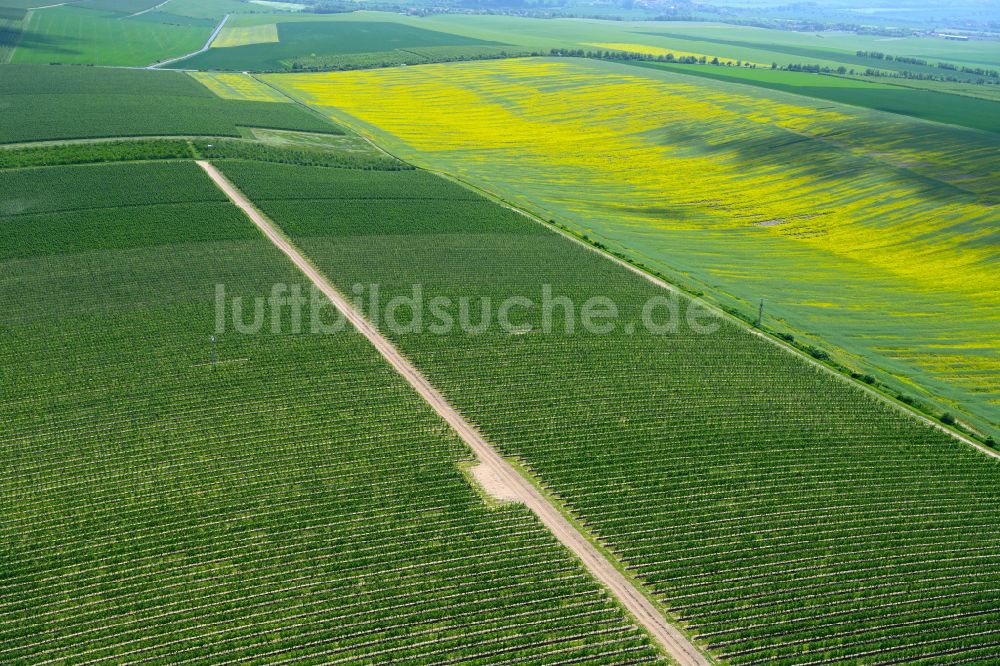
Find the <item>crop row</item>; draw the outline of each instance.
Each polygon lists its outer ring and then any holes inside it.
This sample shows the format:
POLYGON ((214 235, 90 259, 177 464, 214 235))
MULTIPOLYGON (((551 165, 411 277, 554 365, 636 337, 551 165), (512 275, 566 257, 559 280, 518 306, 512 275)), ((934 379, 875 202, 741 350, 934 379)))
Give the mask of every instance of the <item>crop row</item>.
POLYGON ((524 507, 485 507, 458 467, 470 457, 462 444, 362 338, 353 332, 332 336, 220 333, 215 330, 215 285, 222 282, 234 298, 267 297, 272 284, 302 281, 290 265, 224 202, 192 164, 134 163, 14 171, 11 181, 29 208, 0 219, 0 229, 50 222, 43 244, 24 234, 7 235, 15 249, 0 259, 0 300, 11 305, 0 316, 2 416, 0 421, 0 554, 5 564, 0 583, 0 662, 11 665, 46 662, 183 664, 212 663, 642 663, 661 659, 648 640, 524 507))
POLYGON ((606 296, 617 304, 620 320, 638 321, 644 303, 663 292, 641 278, 537 224, 502 209, 484 217, 478 203, 370 201, 362 214, 337 183, 320 186, 307 169, 281 170, 230 164, 225 171, 345 293, 357 284, 379 284, 383 300, 411 294, 414 282, 450 299, 489 297, 495 303, 516 295, 535 300, 518 314, 533 330, 515 335, 494 327, 478 334, 385 331, 485 436, 527 466, 682 620, 732 663, 877 663, 971 653, 988 648, 995 638, 982 624, 1000 586, 996 555, 1000 537, 990 526, 1000 493, 997 464, 955 440, 750 333, 722 321, 708 334, 683 324, 667 336, 617 327, 610 333, 542 329, 541 285, 578 307, 591 296, 606 296), (301 181, 309 181, 308 199, 296 202, 286 195, 301 181), (838 610, 842 614, 813 622, 809 618, 838 610), (929 596, 950 600, 939 604, 921 604, 929 596))
MULTIPOLYGON (((995 134, 716 80, 580 58, 522 59, 320 74, 274 74, 265 78, 331 118, 350 118, 403 159, 451 174, 596 241, 755 320, 760 299, 765 299, 764 322, 816 344, 825 340, 826 353, 924 403, 936 400, 935 413, 959 411, 958 418, 996 437, 1000 377, 994 351, 998 320, 996 244, 988 241, 997 224, 999 137, 995 134)), ((878 90, 873 96, 906 106, 892 91, 878 90)), ((984 111, 974 124, 994 124, 995 112, 984 111)), ((959 116, 965 104, 957 100, 944 111, 959 116)), ((932 103, 919 91, 911 106, 932 103)))

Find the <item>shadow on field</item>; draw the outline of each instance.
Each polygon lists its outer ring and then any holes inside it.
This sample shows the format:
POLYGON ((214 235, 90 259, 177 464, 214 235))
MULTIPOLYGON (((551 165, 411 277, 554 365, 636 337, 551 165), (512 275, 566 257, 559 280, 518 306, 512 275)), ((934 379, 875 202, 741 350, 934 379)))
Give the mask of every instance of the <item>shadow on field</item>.
POLYGON ((57 55, 76 55, 82 52, 72 47, 72 43, 81 41, 67 37, 59 37, 58 39, 36 32, 21 31, 11 28, 0 28, 0 45, 7 45, 12 46, 16 44, 18 49, 23 49, 45 51, 57 55))
MULTIPOLYGON (((920 172, 918 165, 895 164, 874 155, 857 154, 837 145, 832 133, 812 138, 775 127, 759 127, 756 131, 728 134, 694 125, 679 124, 665 127, 649 134, 658 143, 676 149, 680 148, 694 155, 708 156, 749 170, 762 168, 788 170, 824 182, 839 182, 873 172, 883 172, 887 177, 916 188, 930 198, 944 200, 977 198, 977 194, 920 172)), ((866 126, 859 126, 857 133, 865 132, 866 126)))
POLYGON ((0 47, 8 46, 12 46, 16 44, 21 30, 5 26, 0 26, 0 47))

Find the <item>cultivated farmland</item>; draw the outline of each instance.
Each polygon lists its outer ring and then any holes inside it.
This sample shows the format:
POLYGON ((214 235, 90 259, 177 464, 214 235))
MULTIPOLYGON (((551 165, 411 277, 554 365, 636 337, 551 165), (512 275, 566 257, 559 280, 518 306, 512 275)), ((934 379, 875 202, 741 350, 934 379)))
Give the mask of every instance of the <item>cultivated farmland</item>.
POLYGON ((247 101, 260 102, 291 103, 289 98, 265 84, 246 74, 238 73, 221 73, 215 74, 198 72, 191 75, 221 98, 247 101))
POLYGON ((324 58, 334 63, 339 56, 353 56, 366 53, 404 52, 415 47, 461 46, 466 47, 496 46, 497 42, 488 42, 467 37, 384 21, 324 21, 306 22, 298 21, 277 23, 275 39, 271 37, 270 27, 264 34, 259 25, 242 27, 237 23, 229 30, 234 40, 244 40, 249 42, 243 45, 227 40, 222 43, 227 48, 214 48, 174 65, 178 67, 223 70, 290 70, 300 59, 324 58))
MULTIPOLYGON (((609 332, 566 331, 558 304, 553 331, 546 335, 540 307, 517 309, 517 323, 533 330, 511 335, 490 324, 473 334, 456 326, 440 334, 425 323, 422 332, 384 327, 406 354, 490 440, 537 475, 691 631, 732 664, 803 664, 830 661, 889 663, 898 658, 938 664, 995 652, 1000 536, 994 528, 1000 466, 993 460, 752 334, 722 322, 715 333, 700 335, 686 327, 664 337, 620 326, 609 332)), ((420 172, 381 173, 372 190, 361 188, 354 172, 233 161, 221 167, 345 293, 368 296, 376 283, 383 303, 420 285, 426 298, 470 299, 471 325, 481 325, 480 298, 497 303, 514 295, 542 302, 541 285, 550 285, 552 299, 580 303, 593 296, 612 296, 623 322, 638 323, 644 302, 663 291, 633 273, 531 221, 420 172)))
POLYGON ((997 9, 972 0, 941 8, 921 0, 890 14, 905 27, 871 26, 894 8, 804 3, 754 9, 759 0, 680 3, 375 0, 72 0, 38 8, 38 0, 0 0, 0 666, 135 664, 425 665, 938 666, 1000 663, 1000 272, 1000 59, 997 9))
POLYGON ((121 136, 184 135, 241 136, 242 128, 259 127, 332 133, 341 133, 340 128, 294 105, 221 98, 187 74, 172 72, 148 72, 71 67, 12 66, 0 70, 0 91, 7 106, 5 121, 0 127, 0 143, 121 136))
POLYGON ((997 354, 996 252, 998 135, 843 107, 819 108, 804 98, 773 91, 763 98, 758 89, 615 64, 577 60, 523 59, 336 74, 272 75, 268 80, 371 136, 405 158, 482 186, 546 219, 555 218, 695 290, 712 294, 723 304, 749 314, 763 297, 775 325, 820 345, 833 344, 848 364, 879 375, 899 392, 919 391, 921 400, 937 401, 939 411, 959 409, 979 427, 997 433, 1000 367, 997 354))
POLYGON ((358 334, 296 335, 287 311, 282 335, 267 327, 258 335, 220 334, 214 347, 216 284, 223 284, 231 297, 267 297, 273 284, 301 285, 301 277, 191 162, 26 169, 4 176, 3 202, 16 191, 21 208, 0 215, 0 350, 4 357, 0 397, 5 405, 0 453, 0 529, 4 574, 0 581, 0 662, 14 664, 53 661, 192 663, 216 662, 439 663, 454 659, 488 663, 639 663, 659 660, 647 640, 522 506, 486 506, 458 467, 470 457, 459 441, 358 334))
POLYGON ((82 6, 64 6, 33 11, 24 29, 24 34, 11 60, 15 63, 28 64, 47 64, 51 63, 144 66, 169 57, 183 55, 199 49, 212 32, 211 21, 189 23, 184 25, 125 17, 121 12, 110 15, 101 9, 82 6))

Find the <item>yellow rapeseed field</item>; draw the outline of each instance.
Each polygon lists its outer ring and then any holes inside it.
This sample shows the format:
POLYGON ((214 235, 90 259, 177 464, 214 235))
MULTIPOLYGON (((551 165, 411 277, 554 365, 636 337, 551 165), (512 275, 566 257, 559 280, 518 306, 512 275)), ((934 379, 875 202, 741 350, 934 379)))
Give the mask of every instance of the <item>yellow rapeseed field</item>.
POLYGON ((998 221, 1000 142, 969 131, 781 94, 757 96, 743 87, 579 59, 518 59, 336 73, 275 75, 270 79, 292 94, 369 133, 416 162, 451 172, 546 216, 559 218, 652 264, 680 268, 701 283, 751 301, 756 290, 782 294, 789 319, 816 317, 816 329, 829 328, 836 314, 865 311, 870 330, 890 322, 909 328, 904 344, 882 344, 869 332, 841 330, 830 336, 857 354, 883 353, 887 373, 910 374, 914 365, 950 384, 956 372, 948 367, 957 353, 980 399, 1000 399, 999 302, 1000 284, 995 237, 998 221), (969 346, 952 352, 948 346, 961 343, 969 346), (833 303, 820 309, 807 302, 833 303))
MULTIPOLYGON (((969 226, 965 241, 992 234, 996 208, 959 195, 930 197, 927 185, 918 179, 887 178, 900 170, 891 164, 912 159, 952 166, 949 153, 912 155, 906 146, 877 146, 880 152, 896 151, 877 161, 867 147, 852 161, 852 147, 808 139, 832 134, 855 120, 841 111, 770 101, 692 83, 669 83, 637 75, 598 77, 577 64, 520 59, 500 62, 280 77, 280 82, 320 105, 333 105, 393 134, 422 152, 465 151, 467 162, 511 163, 534 169, 553 185, 595 186, 602 194, 599 205, 621 208, 615 215, 640 221, 649 217, 641 208, 682 207, 684 216, 656 218, 657 225, 755 226, 865 262, 874 262, 912 280, 946 284, 962 292, 972 283, 977 293, 983 280, 1000 290, 1000 273, 984 264, 994 251, 987 245, 942 253, 937 245, 909 241, 960 223, 969 226), (775 145, 762 141, 760 155, 746 154, 760 125, 779 130, 786 144, 807 143, 812 151, 827 150, 828 160, 814 154, 799 162, 775 159, 775 145), (852 171, 817 170, 833 159, 852 171)), ((997 166, 1000 158, 985 150, 975 159, 997 166)))

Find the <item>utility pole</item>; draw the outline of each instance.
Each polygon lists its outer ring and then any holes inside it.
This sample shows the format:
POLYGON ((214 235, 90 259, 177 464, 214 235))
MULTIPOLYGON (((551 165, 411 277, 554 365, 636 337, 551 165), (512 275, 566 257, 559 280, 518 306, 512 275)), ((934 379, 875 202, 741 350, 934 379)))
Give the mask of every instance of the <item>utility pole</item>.
POLYGON ((211 335, 211 364, 214 372, 216 365, 217 358, 216 351, 216 347, 217 339, 215 335, 211 335))
POLYGON ((761 326, 762 322, 764 306, 764 301, 762 298, 759 303, 758 315, 757 320, 755 326, 759 328, 761 326))

